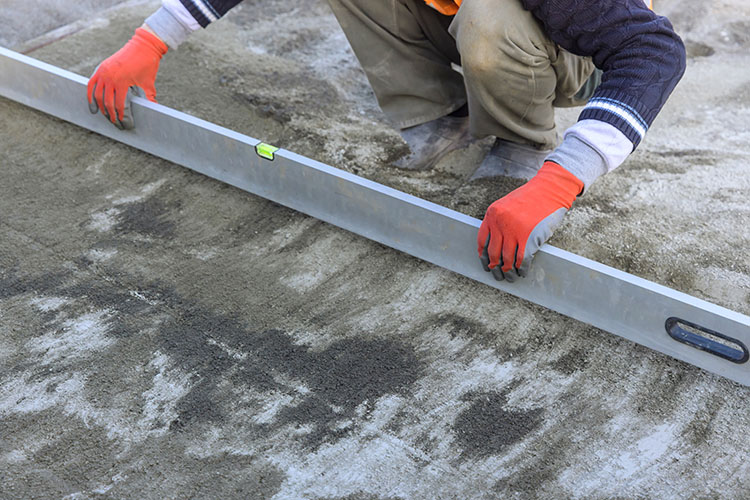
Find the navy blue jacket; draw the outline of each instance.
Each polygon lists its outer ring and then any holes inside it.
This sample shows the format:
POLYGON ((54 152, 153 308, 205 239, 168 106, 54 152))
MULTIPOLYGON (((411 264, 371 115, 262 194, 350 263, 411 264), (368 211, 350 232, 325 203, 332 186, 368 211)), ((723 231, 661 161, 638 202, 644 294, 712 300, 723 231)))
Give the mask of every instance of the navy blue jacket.
MULTIPOLYGON (((627 136, 636 147, 661 109, 685 70, 685 48, 668 19, 655 14, 640 0, 520 0, 525 9, 529 10, 543 25, 550 39, 571 53, 591 57, 596 67, 603 70, 602 82, 578 119, 595 119, 612 124, 627 136)), ((242 0, 180 0, 200 25, 205 27, 214 19, 221 17, 242 0)))

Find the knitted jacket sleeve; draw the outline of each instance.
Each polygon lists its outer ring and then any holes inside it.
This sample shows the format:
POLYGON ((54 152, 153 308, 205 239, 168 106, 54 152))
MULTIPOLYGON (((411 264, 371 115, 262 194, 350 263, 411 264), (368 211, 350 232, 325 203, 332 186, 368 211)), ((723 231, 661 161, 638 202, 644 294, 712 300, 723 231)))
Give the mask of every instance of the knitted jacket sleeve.
POLYGON ((227 13, 232 8, 241 2, 241 0, 180 0, 181 3, 199 24, 204 28, 227 13))
POLYGON ((636 148, 685 71, 685 48, 668 19, 655 14, 640 0, 521 0, 524 6, 542 23, 551 39, 566 50, 578 55, 591 57, 596 67, 603 71, 602 82, 580 115, 579 120, 598 120, 611 124, 623 133, 636 148))
POLYGON ((191 33, 201 28, 205 28, 212 22, 220 18, 242 0, 162 0, 162 7, 146 19, 146 23, 170 48, 175 49, 189 37, 191 33))

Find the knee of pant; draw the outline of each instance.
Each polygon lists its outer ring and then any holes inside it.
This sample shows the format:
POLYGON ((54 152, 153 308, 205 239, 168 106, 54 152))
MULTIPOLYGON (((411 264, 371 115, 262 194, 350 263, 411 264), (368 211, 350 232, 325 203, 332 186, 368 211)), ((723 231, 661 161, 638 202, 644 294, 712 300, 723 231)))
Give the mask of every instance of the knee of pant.
POLYGON ((461 64, 466 75, 467 74, 478 75, 496 73, 501 63, 502 50, 498 46, 495 40, 485 37, 470 35, 472 36, 461 39, 458 44, 461 58, 461 64))
POLYGON ((496 73, 504 69, 511 70, 525 66, 538 68, 550 66, 550 49, 552 45, 537 22, 529 12, 522 9, 519 2, 503 0, 500 4, 495 0, 477 0, 472 3, 465 1, 458 13, 457 25, 454 34, 460 54, 464 71, 475 74, 496 73))
POLYGON ((537 69, 550 66, 550 56, 542 43, 536 43, 529 37, 514 27, 509 27, 505 32, 481 35, 475 32, 458 43, 463 69, 476 74, 495 73, 504 68, 510 70, 516 67, 529 67, 537 69))

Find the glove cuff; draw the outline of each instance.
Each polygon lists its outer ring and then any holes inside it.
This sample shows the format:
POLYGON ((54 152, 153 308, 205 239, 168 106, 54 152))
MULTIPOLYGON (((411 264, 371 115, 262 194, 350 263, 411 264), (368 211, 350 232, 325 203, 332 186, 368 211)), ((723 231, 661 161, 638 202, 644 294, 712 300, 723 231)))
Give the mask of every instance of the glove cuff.
MULTIPOLYGON (((145 24, 163 41, 165 42, 170 49, 175 49, 188 38, 193 31, 200 26, 195 22, 196 28, 185 24, 183 20, 171 10, 163 6, 145 20, 145 24)), ((186 10, 184 14, 189 15, 186 10)))
POLYGON ((584 183, 573 174, 555 162, 549 161, 545 161, 543 165, 530 183, 541 184, 548 191, 548 195, 555 198, 560 204, 568 209, 572 206, 573 201, 584 191, 584 183))
POLYGON ((160 60, 163 55, 167 53, 168 49, 167 45, 157 36, 140 27, 135 30, 133 40, 141 43, 152 49, 160 60))

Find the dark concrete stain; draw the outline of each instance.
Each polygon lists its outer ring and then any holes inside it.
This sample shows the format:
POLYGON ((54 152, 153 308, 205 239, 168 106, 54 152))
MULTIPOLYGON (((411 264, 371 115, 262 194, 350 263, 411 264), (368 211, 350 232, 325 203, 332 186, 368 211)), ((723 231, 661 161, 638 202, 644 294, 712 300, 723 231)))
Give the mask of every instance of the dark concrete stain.
POLYGON ((671 164, 676 159, 687 162, 692 165, 699 166, 712 165, 716 165, 719 159, 714 151, 699 149, 674 149, 674 150, 658 151, 650 154, 663 158, 671 164))
POLYGON ((237 100, 248 103, 261 118, 273 120, 281 124, 286 125, 291 121, 294 114, 292 110, 288 109, 284 104, 274 99, 267 97, 253 94, 243 93, 237 93, 233 96, 237 100))
POLYGON ((276 48, 277 53, 281 55, 298 51, 309 52, 312 56, 315 50, 308 50, 326 39, 326 35, 319 29, 300 29, 293 34, 289 39, 276 48))
POLYGON ((676 412, 682 411, 681 397, 685 392, 686 388, 693 387, 701 373, 698 368, 685 362, 661 355, 659 370, 649 374, 639 385, 631 403, 637 412, 643 415, 660 419, 669 418, 676 412))
POLYGON ((313 220, 310 224, 304 231, 292 238, 286 241, 282 247, 278 251, 279 254, 290 254, 302 256, 316 240, 320 235, 322 231, 322 228, 326 226, 324 222, 317 220, 313 220))
POLYGON ((223 407, 223 399, 217 386, 218 379, 204 379, 191 387, 189 394, 184 397, 179 401, 177 406, 178 418, 170 423, 170 430, 183 429, 188 425, 195 422, 208 422, 220 424, 225 422, 226 411, 223 407))
POLYGON ((151 196, 145 200, 127 205, 123 211, 118 215, 119 220, 118 224, 114 227, 114 231, 121 233, 139 233, 144 235, 165 238, 173 236, 176 226, 174 222, 168 219, 170 212, 179 208, 179 204, 172 203, 168 204, 161 200, 155 196, 151 196))
POLYGON ((389 341, 348 339, 336 343, 321 352, 307 351, 294 365, 294 370, 289 375, 297 374, 312 391, 312 395, 304 399, 302 403, 294 407, 288 407, 279 414, 277 420, 279 425, 309 424, 315 429, 304 439, 309 447, 316 448, 323 443, 338 439, 348 434, 349 430, 335 428, 338 423, 354 417, 356 408, 365 402, 368 410, 372 409, 376 400, 386 394, 403 394, 420 375, 420 364, 412 350, 404 345, 389 341))
POLYGON ((364 401, 373 401, 386 393, 401 393, 419 377, 420 365, 412 349, 403 344, 385 340, 368 340, 356 338, 339 341, 319 353, 308 351, 303 366, 299 367, 305 375, 305 380, 317 394, 321 395, 333 404, 351 410, 364 401))
POLYGON ((17 271, 10 269, 0 271, 0 299, 6 299, 29 293, 43 294, 53 290, 66 280, 71 275, 67 271, 43 273, 37 276, 20 276, 17 271))
POLYGON ((413 423, 416 419, 414 415, 402 408, 398 410, 388 423, 385 428, 385 430, 395 435, 399 435, 406 427, 409 423, 413 423))
MULTIPOLYGON (((431 456, 438 448, 445 439, 441 436, 435 436, 432 428, 428 428, 419 433, 414 440, 414 442, 426 455, 431 456)), ((422 459, 414 458, 412 459, 415 463, 422 459)))
POLYGON ((168 331, 162 330, 164 350, 181 361, 183 367, 203 380, 182 398, 178 406, 179 422, 175 427, 196 422, 221 422, 228 410, 220 408, 221 393, 215 383, 228 375, 237 384, 242 384, 260 391, 277 390, 288 392, 290 388, 274 379, 275 371, 301 382, 312 392, 298 404, 282 409, 271 427, 310 425, 313 429, 303 440, 308 447, 314 448, 345 436, 349 431, 336 428, 337 424, 353 417, 355 409, 365 401, 372 403, 378 398, 388 393, 402 393, 419 376, 420 364, 411 350, 394 342, 374 340, 345 340, 338 342, 319 352, 295 344, 291 336, 279 330, 252 332, 233 321, 216 318, 208 323, 193 316, 191 325, 173 326, 168 331), (244 361, 229 358, 223 350, 205 342, 208 336, 250 356, 244 361))
POLYGON ((310 226, 300 233, 285 241, 282 246, 274 251, 279 254, 285 254, 289 253, 298 254, 304 253, 320 234, 322 227, 327 227, 324 222, 312 219, 305 215, 269 201, 264 201, 262 207, 255 206, 249 207, 241 217, 237 217, 231 226, 226 229, 232 237, 234 244, 244 244, 249 241, 258 240, 264 241, 271 237, 281 227, 286 227, 295 222, 311 220, 310 226))
POLYGON ((436 324, 446 325, 450 330, 449 334, 452 340, 458 336, 474 336, 473 333, 480 331, 485 334, 489 334, 489 331, 477 322, 454 313, 440 314, 436 319, 436 324))
POLYGON ((682 436, 688 440, 697 449, 703 447, 710 446, 710 439, 715 429, 715 419, 724 403, 723 399, 721 395, 712 395, 708 400, 705 407, 700 410, 696 413, 682 432, 682 436))
POLYGON ((555 370, 567 376, 571 375, 576 372, 580 371, 588 366, 588 355, 584 350, 574 349, 575 350, 568 351, 556 360, 551 363, 551 367, 555 370))
POLYGON ((366 332, 355 338, 342 339, 319 351, 296 343, 294 337, 278 329, 256 331, 236 318, 211 312, 197 302, 185 298, 172 290, 153 285, 143 295, 157 295, 174 313, 172 318, 161 324, 157 335, 160 351, 165 353, 192 377, 194 384, 177 405, 178 418, 169 424, 171 430, 182 430, 193 424, 224 422, 232 411, 228 396, 222 382, 230 379, 235 389, 245 387, 261 392, 276 391, 295 394, 297 389, 278 379, 300 381, 310 392, 297 403, 280 411, 275 422, 268 424, 274 428, 305 425, 314 428, 303 443, 312 449, 345 436, 348 431, 335 428, 338 424, 356 417, 355 409, 365 402, 371 405, 379 398, 387 394, 404 394, 421 375, 421 363, 410 346, 395 341, 369 338, 366 332), (229 352, 243 354, 239 358, 229 352))
POLYGON ((90 266, 94 264, 93 260, 86 256, 79 256, 73 260, 74 264, 80 268, 83 269, 89 268, 90 266))
POLYGON ((310 426, 312 430, 301 437, 302 444, 306 449, 314 450, 323 444, 336 442, 350 434, 352 427, 335 429, 335 424, 341 421, 342 416, 335 413, 329 402, 314 395, 306 398, 298 406, 287 407, 280 411, 276 419, 276 424, 270 427, 289 426, 299 428, 304 425, 310 426))
POLYGON ((471 406, 459 414, 453 425, 453 431, 459 446, 463 449, 462 456, 470 458, 483 458, 500 453, 508 446, 520 441, 539 426, 542 421, 543 410, 539 408, 528 410, 520 410, 508 409, 507 397, 505 393, 493 392, 471 392, 464 395, 461 400, 471 401, 471 406))
POLYGON ((260 208, 255 203, 245 209, 233 222, 227 229, 235 241, 235 244, 248 242, 258 238, 270 238, 278 228, 288 226, 292 221, 306 218, 307 216, 283 206, 267 200, 262 200, 262 204, 260 208))
MULTIPOLYGON (((382 165, 391 165, 400 158, 410 153, 408 145, 402 141, 396 142, 392 135, 382 132, 377 132, 371 136, 371 140, 375 143, 382 145, 383 151, 381 161, 382 165)), ((354 152, 348 151, 344 153, 344 157, 348 162, 355 163, 360 161, 359 157, 354 152)), ((352 172, 359 175, 360 173, 357 167, 351 166, 352 172)), ((399 168, 397 172, 393 172, 394 175, 397 175, 403 171, 399 168)))
POLYGON ((714 55, 716 51, 713 47, 705 43, 698 41, 690 40, 686 40, 685 43, 687 57, 692 58, 706 57, 714 55))
POLYGON ((340 107, 341 100, 338 91, 330 82, 305 76, 311 82, 301 90, 298 86, 299 74, 289 75, 284 72, 270 71, 261 78, 273 78, 275 87, 273 92, 249 92, 254 86, 252 82, 261 77, 257 74, 249 74, 241 69, 232 74, 219 76, 219 85, 225 87, 229 97, 236 103, 238 108, 247 109, 263 129, 268 141, 287 145, 302 154, 323 161, 328 160, 325 153, 328 140, 324 129, 313 129, 295 124, 301 119, 316 119, 327 116, 333 116, 340 107))
POLYGON ((507 338, 504 334, 507 330, 517 328, 513 323, 496 324, 494 328, 489 328, 485 325, 477 321, 455 313, 444 313, 429 316, 419 328, 428 329, 442 328, 447 330, 451 338, 461 337, 471 339, 486 348, 492 349, 500 359, 505 360, 522 354, 526 351, 526 346, 512 346, 507 343, 507 338))
POLYGON ((716 165, 720 158, 712 150, 696 149, 675 149, 656 152, 640 152, 626 163, 625 169, 634 171, 651 170, 661 173, 668 174, 683 174, 695 167, 699 168, 702 167, 716 165))

